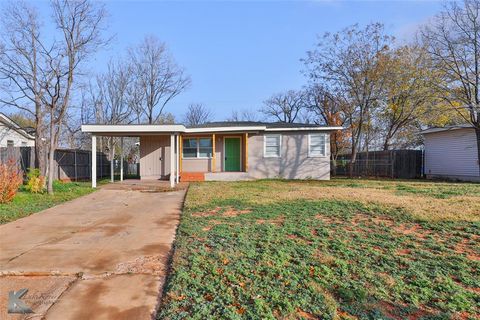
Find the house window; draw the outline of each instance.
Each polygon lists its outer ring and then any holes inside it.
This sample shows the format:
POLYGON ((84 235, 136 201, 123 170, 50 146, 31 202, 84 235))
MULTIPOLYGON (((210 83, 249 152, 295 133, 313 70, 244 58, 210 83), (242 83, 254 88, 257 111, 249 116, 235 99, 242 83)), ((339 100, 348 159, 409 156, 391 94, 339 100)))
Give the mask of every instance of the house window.
POLYGON ((275 134, 276 135, 271 134, 273 135, 265 135, 264 142, 264 156, 267 157, 280 157, 281 145, 281 135, 275 134))
POLYGON ((183 158, 208 158, 212 157, 212 138, 183 138, 183 158))
POLYGON ((12 140, 7 140, 7 147, 13 147, 14 145, 14 141, 12 140))
POLYGON ((308 155, 312 157, 322 157, 326 156, 326 152, 327 134, 323 133, 318 133, 314 134, 310 134, 309 137, 308 155))

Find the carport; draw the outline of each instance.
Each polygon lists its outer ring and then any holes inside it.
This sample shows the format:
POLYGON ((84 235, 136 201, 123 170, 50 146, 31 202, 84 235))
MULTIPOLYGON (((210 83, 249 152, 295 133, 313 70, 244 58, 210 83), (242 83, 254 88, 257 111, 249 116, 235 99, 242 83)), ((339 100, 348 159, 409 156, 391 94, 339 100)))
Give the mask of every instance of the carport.
MULTIPOLYGON (((124 161, 123 146, 123 137, 148 137, 169 138, 169 174, 170 188, 179 183, 180 173, 179 137, 180 133, 185 131, 184 125, 82 125, 82 131, 91 134, 92 161, 91 170, 91 178, 92 187, 96 189, 97 183, 96 161, 97 143, 97 137, 120 137, 120 181, 124 181, 123 159, 124 161)), ((113 158, 112 157, 111 174, 111 180, 114 180, 113 158)), ((163 161, 168 160, 163 158, 163 161)), ((152 153, 153 157, 156 155, 152 153)))

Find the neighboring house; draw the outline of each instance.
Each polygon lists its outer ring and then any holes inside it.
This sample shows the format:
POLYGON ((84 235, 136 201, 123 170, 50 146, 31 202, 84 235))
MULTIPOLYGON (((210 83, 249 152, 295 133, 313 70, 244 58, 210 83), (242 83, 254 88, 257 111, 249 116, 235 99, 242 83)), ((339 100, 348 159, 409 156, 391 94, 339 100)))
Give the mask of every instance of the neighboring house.
POLYGON ((0 113, 0 147, 31 147, 35 145, 35 138, 30 132, 29 128, 22 128, 12 120, 4 114, 0 113))
MULTIPOLYGON (((172 185, 177 181, 234 180, 265 178, 308 179, 330 179, 330 132, 343 127, 330 127, 307 124, 268 123, 260 122, 215 122, 193 127, 186 127, 182 125, 83 125, 81 130, 92 134, 92 150, 96 151, 96 136, 140 137, 140 179, 169 179, 172 185)), ((96 181, 92 181, 92 185, 96 186, 96 181)), ((91 176, 96 176, 94 171, 91 176)))
POLYGON ((428 178, 443 178, 467 181, 480 181, 480 165, 478 157, 477 144, 477 139, 474 128, 469 125, 459 125, 440 128, 433 128, 422 131, 424 136, 425 152, 425 173, 428 178))

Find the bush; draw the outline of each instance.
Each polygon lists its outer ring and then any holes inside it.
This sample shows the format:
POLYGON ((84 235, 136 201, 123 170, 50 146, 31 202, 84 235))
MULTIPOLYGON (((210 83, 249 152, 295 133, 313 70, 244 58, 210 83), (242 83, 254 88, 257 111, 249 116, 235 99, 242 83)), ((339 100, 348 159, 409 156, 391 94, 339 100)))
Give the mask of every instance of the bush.
POLYGON ((44 191, 45 187, 45 177, 40 175, 40 170, 38 169, 29 169, 29 171, 27 175, 27 183, 25 187, 26 190, 32 193, 40 193, 44 191))
POLYGON ((16 194, 19 188, 23 181, 22 173, 17 167, 15 161, 7 161, 9 162, 0 164, 0 203, 6 203, 12 201, 16 194))

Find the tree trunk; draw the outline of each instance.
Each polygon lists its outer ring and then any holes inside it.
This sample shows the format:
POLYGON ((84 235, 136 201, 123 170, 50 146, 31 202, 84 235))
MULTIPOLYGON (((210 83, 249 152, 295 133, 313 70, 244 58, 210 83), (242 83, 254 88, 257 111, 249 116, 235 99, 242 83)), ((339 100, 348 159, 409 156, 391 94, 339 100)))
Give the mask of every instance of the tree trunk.
POLYGON ((47 190, 49 194, 53 194, 53 186, 54 168, 55 160, 54 158, 56 146, 55 139, 56 137, 54 124, 52 118, 53 120, 53 112, 51 112, 50 129, 50 145, 49 149, 48 166, 48 179, 47 190))
POLYGON ((353 177, 354 169, 355 164, 357 155, 357 148, 354 142, 352 145, 352 149, 350 161, 349 166, 349 177, 351 178, 353 177))
POLYGON ((48 162, 48 181, 47 190, 49 194, 53 194, 53 184, 54 170, 55 158, 54 160, 55 148, 54 143, 54 139, 52 136, 50 143, 49 153, 48 162))

